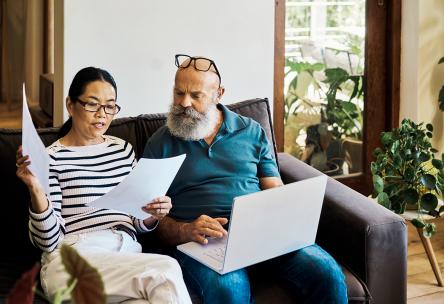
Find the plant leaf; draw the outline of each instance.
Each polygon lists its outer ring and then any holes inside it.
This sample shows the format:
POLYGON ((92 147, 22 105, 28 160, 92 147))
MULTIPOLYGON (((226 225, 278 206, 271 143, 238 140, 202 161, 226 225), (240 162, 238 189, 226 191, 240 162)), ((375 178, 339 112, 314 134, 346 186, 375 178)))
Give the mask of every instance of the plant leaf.
POLYGON ((425 223, 421 220, 417 219, 413 219, 411 222, 415 227, 419 228, 423 228, 425 227, 425 223))
POLYGON ((439 93, 438 100, 439 103, 439 107, 441 111, 444 111, 444 86, 442 86, 439 93))
POLYGON ((20 279, 16 281, 12 289, 9 293, 7 297, 6 304, 32 304, 34 297, 34 293, 33 289, 35 284, 36 277, 40 268, 40 266, 37 262, 31 269, 22 274, 20 279))
POLYGON ((431 157, 427 154, 423 152, 419 152, 421 153, 418 153, 417 159, 422 163, 423 162, 425 162, 429 160, 430 158, 431 157))
POLYGON ((422 175, 420 179, 422 184, 423 185, 429 189, 431 190, 435 189, 436 185, 436 179, 433 175, 429 174, 422 175))
POLYGON ((411 188, 409 189, 408 189, 403 192, 403 196, 404 200, 407 204, 415 204, 417 203, 419 199, 419 195, 417 191, 415 189, 411 188))
POLYGON ((373 175, 373 182, 374 188, 377 193, 381 193, 383 190, 384 186, 384 182, 382 178, 378 175, 373 175))
POLYGON ((66 270, 71 276, 71 278, 68 283, 69 286, 77 278, 77 283, 71 294, 76 303, 106 303, 106 297, 104 291, 104 285, 100 275, 97 270, 93 267, 82 257, 78 253, 74 248, 66 245, 62 245, 61 250, 62 261, 66 270))
POLYGON ((442 161, 437 159, 432 159, 432 164, 435 168, 439 170, 443 169, 444 166, 443 165, 442 161))
POLYGON ((426 223, 424 228, 423 229, 423 233, 424 237, 429 238, 433 236, 436 232, 436 225, 433 223, 426 223))
POLYGON ((390 201, 388 196, 387 193, 383 192, 382 192, 378 194, 377 199, 378 203, 384 206, 385 208, 390 209, 390 201))
POLYGON ((431 132, 433 132, 433 125, 429 123, 427 124, 426 125, 426 129, 431 132))
POLYGON ((433 194, 431 193, 427 193, 421 196, 421 207, 426 210, 429 211, 433 210, 437 207, 438 203, 437 197, 433 194))
POLYGON ((413 168, 412 167, 408 167, 405 171, 404 173, 404 177, 407 181, 411 181, 413 180, 415 176, 415 172, 413 168))

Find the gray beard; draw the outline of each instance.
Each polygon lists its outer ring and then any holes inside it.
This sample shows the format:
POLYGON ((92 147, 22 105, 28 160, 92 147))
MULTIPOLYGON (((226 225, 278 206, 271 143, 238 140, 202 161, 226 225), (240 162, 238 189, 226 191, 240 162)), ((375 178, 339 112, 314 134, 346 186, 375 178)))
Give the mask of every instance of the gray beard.
POLYGON ((167 119, 166 124, 171 134, 182 139, 195 141, 203 139, 209 136, 214 130, 218 122, 218 110, 215 103, 210 105, 205 113, 201 113, 195 110, 191 107, 183 107, 180 105, 171 104, 167 119))

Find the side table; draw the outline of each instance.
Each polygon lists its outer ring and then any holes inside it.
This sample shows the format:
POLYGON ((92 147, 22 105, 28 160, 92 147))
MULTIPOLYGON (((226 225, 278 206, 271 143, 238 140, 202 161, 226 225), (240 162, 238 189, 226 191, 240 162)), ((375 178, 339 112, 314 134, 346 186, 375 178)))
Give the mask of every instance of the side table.
MULTIPOLYGON (((439 286, 443 287, 444 285, 440 269, 433 249, 431 242, 429 238, 424 237, 422 228, 417 228, 415 227, 421 240, 426 253, 432 268, 437 281, 438 285, 439 286)), ((407 210, 401 215, 406 221, 411 221, 417 217, 417 210, 407 210)), ((422 214, 424 219, 430 221, 436 218, 427 214, 422 214)))

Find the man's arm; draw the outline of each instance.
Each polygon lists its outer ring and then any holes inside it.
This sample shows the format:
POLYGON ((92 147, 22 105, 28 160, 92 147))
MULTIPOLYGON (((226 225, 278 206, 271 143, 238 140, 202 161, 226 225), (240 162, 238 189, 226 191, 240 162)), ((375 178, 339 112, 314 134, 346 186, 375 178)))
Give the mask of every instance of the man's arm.
POLYGON ((202 215, 194 221, 190 223, 178 221, 168 216, 164 217, 160 222, 157 229, 157 232, 161 240, 166 244, 174 246, 191 241, 195 241, 202 244, 207 244, 208 242, 207 237, 221 238, 227 235, 227 231, 221 226, 228 223, 227 218, 212 218, 206 215, 202 215))
POLYGON ((264 178, 259 178, 260 184, 261 189, 263 190, 271 188, 278 187, 283 185, 283 183, 280 177, 262 177, 264 178))

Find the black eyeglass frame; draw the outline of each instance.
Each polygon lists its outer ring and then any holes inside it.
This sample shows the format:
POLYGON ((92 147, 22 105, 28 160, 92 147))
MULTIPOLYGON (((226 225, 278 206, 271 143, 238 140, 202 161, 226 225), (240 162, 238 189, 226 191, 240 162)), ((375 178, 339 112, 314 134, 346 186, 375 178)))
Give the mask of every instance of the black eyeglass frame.
POLYGON ((101 110, 103 108, 105 113, 109 115, 115 115, 120 112, 121 108, 122 107, 116 104, 115 104, 117 111, 114 113, 108 113, 106 109, 106 106, 108 105, 102 105, 98 103, 99 107, 98 109, 94 111, 92 110, 88 110, 87 111, 86 106, 89 102, 86 102, 79 99, 76 99, 77 103, 78 101, 81 106, 82 106, 85 111, 92 112, 97 112, 101 110))
MULTIPOLYGON (((213 66, 217 75, 219 79, 219 88, 221 84, 221 76, 216 65, 214 61, 208 58, 202 57, 194 57, 184 54, 176 54, 175 57, 175 63, 176 67, 181 68, 188 68, 191 64, 191 62, 194 62, 193 66, 196 70, 206 72, 210 70, 212 65, 213 66), (196 60, 198 59, 202 59, 206 60, 210 62, 208 69, 204 70, 205 69, 198 69, 196 66, 196 60), (180 64, 179 61, 179 57, 181 56, 185 57, 189 59, 190 59, 187 65, 180 64)), ((186 61, 185 59, 184 62, 186 61)))

